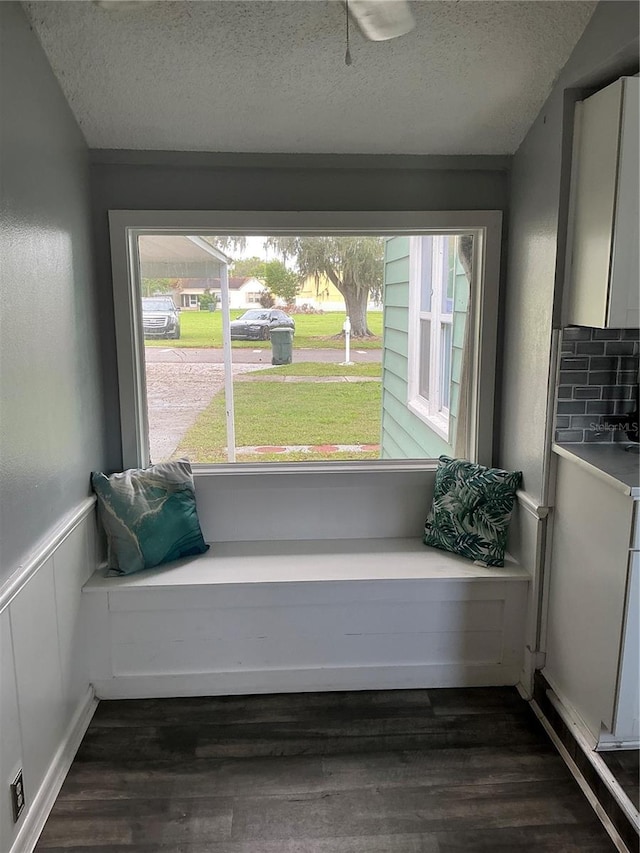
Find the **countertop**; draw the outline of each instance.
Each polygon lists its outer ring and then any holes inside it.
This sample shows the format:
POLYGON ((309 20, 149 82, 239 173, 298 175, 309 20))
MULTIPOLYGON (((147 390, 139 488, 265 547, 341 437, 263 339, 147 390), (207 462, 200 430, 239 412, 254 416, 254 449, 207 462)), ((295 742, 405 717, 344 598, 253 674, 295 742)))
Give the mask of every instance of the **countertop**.
POLYGON ((628 443, 619 442, 603 444, 554 444, 552 448, 554 452, 581 465, 610 484, 621 489, 624 493, 640 499, 640 457, 637 453, 627 452, 623 449, 628 443))

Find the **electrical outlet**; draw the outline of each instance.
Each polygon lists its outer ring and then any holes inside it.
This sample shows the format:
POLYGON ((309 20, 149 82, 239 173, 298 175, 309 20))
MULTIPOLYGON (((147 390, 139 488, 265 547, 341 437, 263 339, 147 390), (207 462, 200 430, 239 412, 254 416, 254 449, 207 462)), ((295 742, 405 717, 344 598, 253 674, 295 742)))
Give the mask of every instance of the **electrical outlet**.
POLYGON ((23 776, 22 769, 20 769, 16 777, 10 786, 14 823, 17 822, 25 807, 25 798, 23 782, 23 776))

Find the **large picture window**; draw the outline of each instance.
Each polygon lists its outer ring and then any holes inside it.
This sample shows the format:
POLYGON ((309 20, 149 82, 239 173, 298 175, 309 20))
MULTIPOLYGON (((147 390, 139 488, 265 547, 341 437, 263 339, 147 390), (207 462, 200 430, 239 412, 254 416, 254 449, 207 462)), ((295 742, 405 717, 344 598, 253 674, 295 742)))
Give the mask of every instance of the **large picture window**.
POLYGON ((403 214, 280 214, 111 212, 111 226, 124 462, 127 467, 186 455, 195 466, 294 464, 372 465, 435 459, 441 452, 491 463, 500 215, 495 213, 403 214))

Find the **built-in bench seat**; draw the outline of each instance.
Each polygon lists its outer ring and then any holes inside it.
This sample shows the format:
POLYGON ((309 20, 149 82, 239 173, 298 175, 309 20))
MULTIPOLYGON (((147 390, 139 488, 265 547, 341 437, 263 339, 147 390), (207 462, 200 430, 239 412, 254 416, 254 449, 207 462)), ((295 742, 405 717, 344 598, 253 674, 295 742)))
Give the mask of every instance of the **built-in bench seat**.
POLYGON ((110 577, 98 570, 83 587, 85 610, 90 621, 91 677, 98 696, 105 698, 322 690, 516 684, 520 677, 529 573, 508 557, 504 568, 488 568, 423 545, 419 539, 343 539, 339 540, 214 543, 208 553, 130 576, 110 577))

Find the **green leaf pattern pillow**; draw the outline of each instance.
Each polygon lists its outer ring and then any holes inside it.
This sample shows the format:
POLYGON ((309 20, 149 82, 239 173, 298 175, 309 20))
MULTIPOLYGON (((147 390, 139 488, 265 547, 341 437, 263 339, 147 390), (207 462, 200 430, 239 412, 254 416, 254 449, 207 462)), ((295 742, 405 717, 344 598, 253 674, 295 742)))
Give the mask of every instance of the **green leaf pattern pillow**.
POLYGON ((512 513, 516 491, 520 486, 522 471, 511 472, 494 468, 489 468, 463 460, 441 456, 436 474, 433 501, 425 526, 424 544, 448 551, 491 566, 503 566, 508 529, 512 513))
POLYGON ((178 558, 202 553, 209 549, 203 538, 197 514, 193 479, 190 465, 187 460, 176 460, 140 469, 133 469, 107 476, 100 472, 92 472, 91 482, 98 499, 99 514, 107 536, 109 555, 109 568, 120 574, 128 574, 165 563, 178 558))

